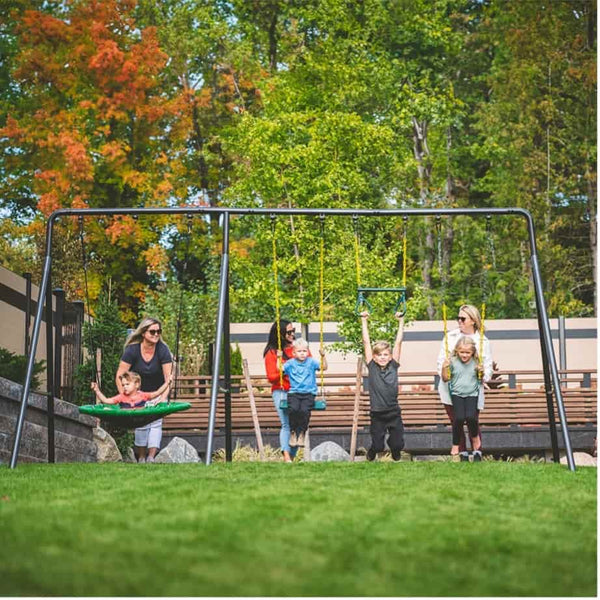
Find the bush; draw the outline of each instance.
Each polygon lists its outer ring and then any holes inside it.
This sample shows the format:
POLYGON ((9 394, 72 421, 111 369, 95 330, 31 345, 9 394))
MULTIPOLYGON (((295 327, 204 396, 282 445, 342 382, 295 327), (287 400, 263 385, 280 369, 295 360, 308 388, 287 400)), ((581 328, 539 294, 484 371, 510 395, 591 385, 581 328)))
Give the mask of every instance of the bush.
MULTIPOLYGON (((27 356, 14 353, 4 348, 0 348, 0 376, 17 383, 24 385, 27 368, 27 356)), ((40 389, 39 374, 44 370, 46 360, 34 361, 33 374, 31 384, 32 389, 40 389)))

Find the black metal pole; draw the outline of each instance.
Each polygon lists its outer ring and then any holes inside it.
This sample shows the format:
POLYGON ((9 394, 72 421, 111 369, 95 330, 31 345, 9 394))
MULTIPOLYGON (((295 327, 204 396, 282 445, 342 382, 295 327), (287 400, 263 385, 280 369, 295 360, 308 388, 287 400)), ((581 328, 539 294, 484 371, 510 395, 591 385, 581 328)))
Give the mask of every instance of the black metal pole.
POLYGON ((13 469, 16 467, 20 442, 22 435, 26 411, 29 397, 37 347, 41 325, 44 305, 44 298, 49 285, 51 262, 51 241, 53 222, 52 215, 47 225, 46 253, 39 293, 36 315, 34 322, 32 334, 31 343, 24 384, 22 389, 20 409, 16 425, 14 443, 9 467, 13 469))
POLYGON ((25 308, 25 327, 24 350, 24 355, 27 356, 29 352, 30 344, 31 313, 32 280, 32 274, 27 272, 22 274, 26 282, 26 288, 25 295, 26 299, 25 308))
POLYGON ((53 315, 53 297, 50 282, 46 289, 46 345, 47 375, 46 395, 47 397, 47 434, 48 456, 48 463, 55 463, 55 431, 54 408, 55 387, 54 384, 54 362, 53 358, 54 354, 53 315))
MULTIPOLYGON (((548 359, 545 345, 540 339, 541 345, 542 363, 543 367, 544 381, 546 399, 550 434, 551 444, 554 462, 559 463, 560 457, 557 431, 551 380, 548 359)), ((542 327, 540 313, 538 310, 538 327, 541 335, 542 327)))
POLYGON ((225 317, 226 311, 226 299, 229 265, 229 213, 224 212, 222 216, 222 229, 223 235, 221 265, 219 285, 219 295, 217 321, 215 338, 214 361, 212 375, 211 395, 205 464, 207 465, 211 464, 217 402, 218 397, 221 351, 225 317))
POLYGON ((225 399, 225 441, 226 461, 231 463, 233 458, 232 443, 232 418, 231 395, 231 359, 229 305, 229 281, 227 277, 225 294, 226 298, 225 303, 224 328, 224 370, 225 392, 224 401, 225 399))
MULTIPOLYGON (((540 340, 542 347, 543 364, 545 381, 549 379, 551 373, 553 387, 559 414, 566 454, 568 467, 571 471, 575 471, 575 465, 561 389, 556 360, 553 347, 549 322, 544 301, 539 264, 538 264, 534 225, 531 215, 527 213, 527 221, 531 252, 531 263, 538 316, 540 327, 540 340)), ((548 407, 549 421, 552 422, 553 411, 548 407)))

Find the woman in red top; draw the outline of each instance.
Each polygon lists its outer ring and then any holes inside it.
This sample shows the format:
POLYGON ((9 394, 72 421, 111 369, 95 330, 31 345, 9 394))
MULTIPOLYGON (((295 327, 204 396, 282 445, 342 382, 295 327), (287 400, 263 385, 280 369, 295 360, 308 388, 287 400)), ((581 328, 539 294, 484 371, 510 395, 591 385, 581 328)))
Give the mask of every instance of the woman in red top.
POLYGON ((278 348, 281 347, 284 357, 284 361, 292 357, 292 344, 295 338, 295 329, 292 323, 286 320, 280 320, 279 329, 281 333, 281 339, 279 345, 277 338, 278 329, 276 321, 271 327, 268 340, 263 353, 267 378, 272 385, 272 398, 281 423, 280 438, 281 449, 285 462, 292 462, 298 447, 290 447, 289 443, 290 435, 290 429, 287 408, 280 408, 280 404, 283 399, 287 399, 287 395, 290 385, 287 375, 280 376, 280 371, 278 367, 277 354, 278 348))

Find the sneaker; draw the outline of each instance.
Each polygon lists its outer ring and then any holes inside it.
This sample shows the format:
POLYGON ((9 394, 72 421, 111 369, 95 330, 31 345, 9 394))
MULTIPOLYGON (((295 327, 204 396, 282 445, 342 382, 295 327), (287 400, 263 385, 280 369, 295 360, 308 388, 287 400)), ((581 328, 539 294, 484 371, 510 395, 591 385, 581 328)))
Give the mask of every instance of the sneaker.
POLYGON ((153 457, 148 456, 146 459, 146 463, 153 463, 155 462, 155 458, 153 457))
POLYGON ((473 453, 473 462, 481 462, 482 460, 482 454, 480 450, 475 450, 473 453))
POLYGON ((290 435, 290 439, 289 442, 290 446, 298 446, 296 431, 292 431, 290 435))
POLYGON ((401 459, 401 451, 399 450, 395 450, 397 451, 392 450, 391 453, 392 459, 395 461, 400 461, 401 459))
POLYGON ((305 434, 304 432, 300 432, 297 437, 297 444, 299 447, 303 447, 305 444, 305 434))
POLYGON ((469 462, 469 453, 465 451, 460 453, 460 462, 469 462))
POLYGON ((376 457, 377 454, 371 447, 368 451, 366 457, 368 462, 369 461, 374 461, 376 457))

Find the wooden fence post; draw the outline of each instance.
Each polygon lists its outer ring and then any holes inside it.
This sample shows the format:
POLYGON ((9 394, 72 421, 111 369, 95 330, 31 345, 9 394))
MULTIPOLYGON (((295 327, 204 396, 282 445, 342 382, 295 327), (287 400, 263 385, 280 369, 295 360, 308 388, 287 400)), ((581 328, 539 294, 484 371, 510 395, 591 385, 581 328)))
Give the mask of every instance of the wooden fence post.
POLYGON ((263 443, 256 405, 252 383, 249 372, 248 363, 246 359, 243 359, 243 371, 247 389, 251 410, 252 419, 253 421, 256 439, 260 460, 263 461, 265 460, 263 443))
POLYGON ((358 356, 357 364, 356 381, 354 403, 353 419, 351 435, 350 456, 350 460, 354 461, 356 452, 357 440, 357 432, 359 415, 360 405, 360 397, 362 382, 362 356, 358 356))

